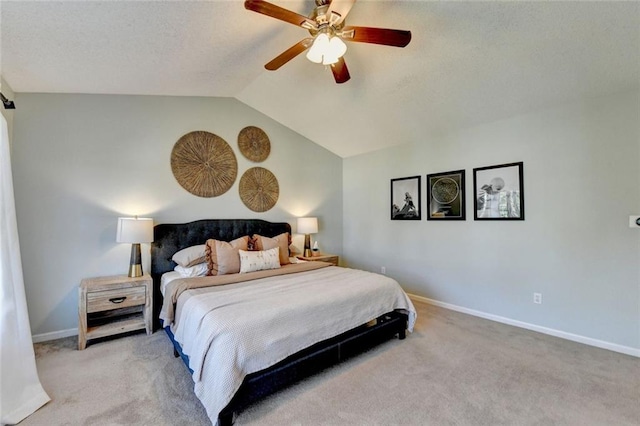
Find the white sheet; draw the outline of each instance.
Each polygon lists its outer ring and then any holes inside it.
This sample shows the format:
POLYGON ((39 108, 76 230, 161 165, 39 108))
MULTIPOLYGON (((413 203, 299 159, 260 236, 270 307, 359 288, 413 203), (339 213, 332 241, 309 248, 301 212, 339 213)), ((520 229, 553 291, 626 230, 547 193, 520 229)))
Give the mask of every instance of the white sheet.
POLYGON ((182 278, 182 276, 176 271, 171 271, 169 272, 163 273, 161 277, 160 288, 161 293, 164 297, 166 287, 170 282, 176 279, 182 278))
POLYGON ((182 346, 183 352, 190 357, 190 367, 193 371, 194 389, 206 409, 214 425, 219 412, 228 404, 246 375, 269 367, 302 349, 356 327, 395 309, 401 309, 409 314, 408 330, 412 331, 416 316, 412 303, 396 281, 386 276, 339 267, 328 267, 322 269, 282 276, 271 277, 243 283, 189 290, 180 295, 176 309, 176 322, 172 328, 175 338, 182 346))

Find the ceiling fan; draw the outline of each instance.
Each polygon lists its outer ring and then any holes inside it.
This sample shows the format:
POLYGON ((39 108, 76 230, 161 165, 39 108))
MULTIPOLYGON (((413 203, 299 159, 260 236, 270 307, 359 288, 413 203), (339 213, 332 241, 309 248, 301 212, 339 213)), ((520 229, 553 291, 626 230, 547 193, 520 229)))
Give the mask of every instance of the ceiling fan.
POLYGON ((246 0, 244 4, 246 9, 272 17, 308 30, 311 36, 300 41, 276 57, 265 65, 266 70, 276 70, 298 55, 308 50, 307 58, 313 62, 320 63, 330 66, 336 83, 344 83, 350 79, 350 75, 343 57, 347 47, 343 41, 368 43, 399 47, 405 47, 411 41, 411 32, 404 30, 389 29, 355 26, 345 26, 345 19, 356 0, 315 0, 316 6, 307 17, 262 0, 246 0))

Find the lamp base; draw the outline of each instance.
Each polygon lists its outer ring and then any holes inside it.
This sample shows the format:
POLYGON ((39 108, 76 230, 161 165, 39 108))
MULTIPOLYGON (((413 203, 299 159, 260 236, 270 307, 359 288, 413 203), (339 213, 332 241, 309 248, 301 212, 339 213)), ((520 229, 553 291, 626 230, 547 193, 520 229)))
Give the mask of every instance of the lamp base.
POLYGON ((143 275, 142 266, 141 264, 137 264, 133 265, 130 265, 128 275, 128 277, 140 277, 143 275))
POLYGON ((141 262, 141 249, 139 243, 133 243, 132 246, 131 251, 130 264, 128 276, 131 277, 139 277, 143 275, 142 267, 141 262))
POLYGON ((305 234, 304 249, 304 256, 307 257, 311 257, 312 253, 311 248, 310 238, 310 234, 305 234))

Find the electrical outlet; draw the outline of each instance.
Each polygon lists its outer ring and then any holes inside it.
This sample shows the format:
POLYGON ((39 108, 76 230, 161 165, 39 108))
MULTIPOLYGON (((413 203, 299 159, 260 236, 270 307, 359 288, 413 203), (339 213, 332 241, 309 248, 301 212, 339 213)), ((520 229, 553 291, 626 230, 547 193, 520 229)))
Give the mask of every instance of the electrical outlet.
POLYGON ((538 304, 542 304, 542 294, 540 293, 533 293, 533 303, 538 304))
POLYGON ((380 269, 381 274, 386 274, 386 267, 384 266, 383 265, 380 269))

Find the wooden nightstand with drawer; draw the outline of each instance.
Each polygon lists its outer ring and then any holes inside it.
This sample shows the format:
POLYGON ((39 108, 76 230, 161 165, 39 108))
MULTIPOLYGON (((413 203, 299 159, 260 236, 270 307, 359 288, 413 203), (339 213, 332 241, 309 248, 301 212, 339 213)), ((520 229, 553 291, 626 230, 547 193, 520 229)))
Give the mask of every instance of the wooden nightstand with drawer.
POLYGON ((116 276, 82 279, 79 289, 79 322, 78 349, 82 350, 86 348, 87 340, 109 336, 145 328, 148 335, 152 333, 152 278, 146 275, 141 277, 116 276))
POLYGON ((310 257, 301 256, 297 256, 298 259, 306 261, 320 261, 324 262, 331 263, 335 266, 339 266, 339 256, 330 254, 318 254, 320 255, 308 256, 310 257))

